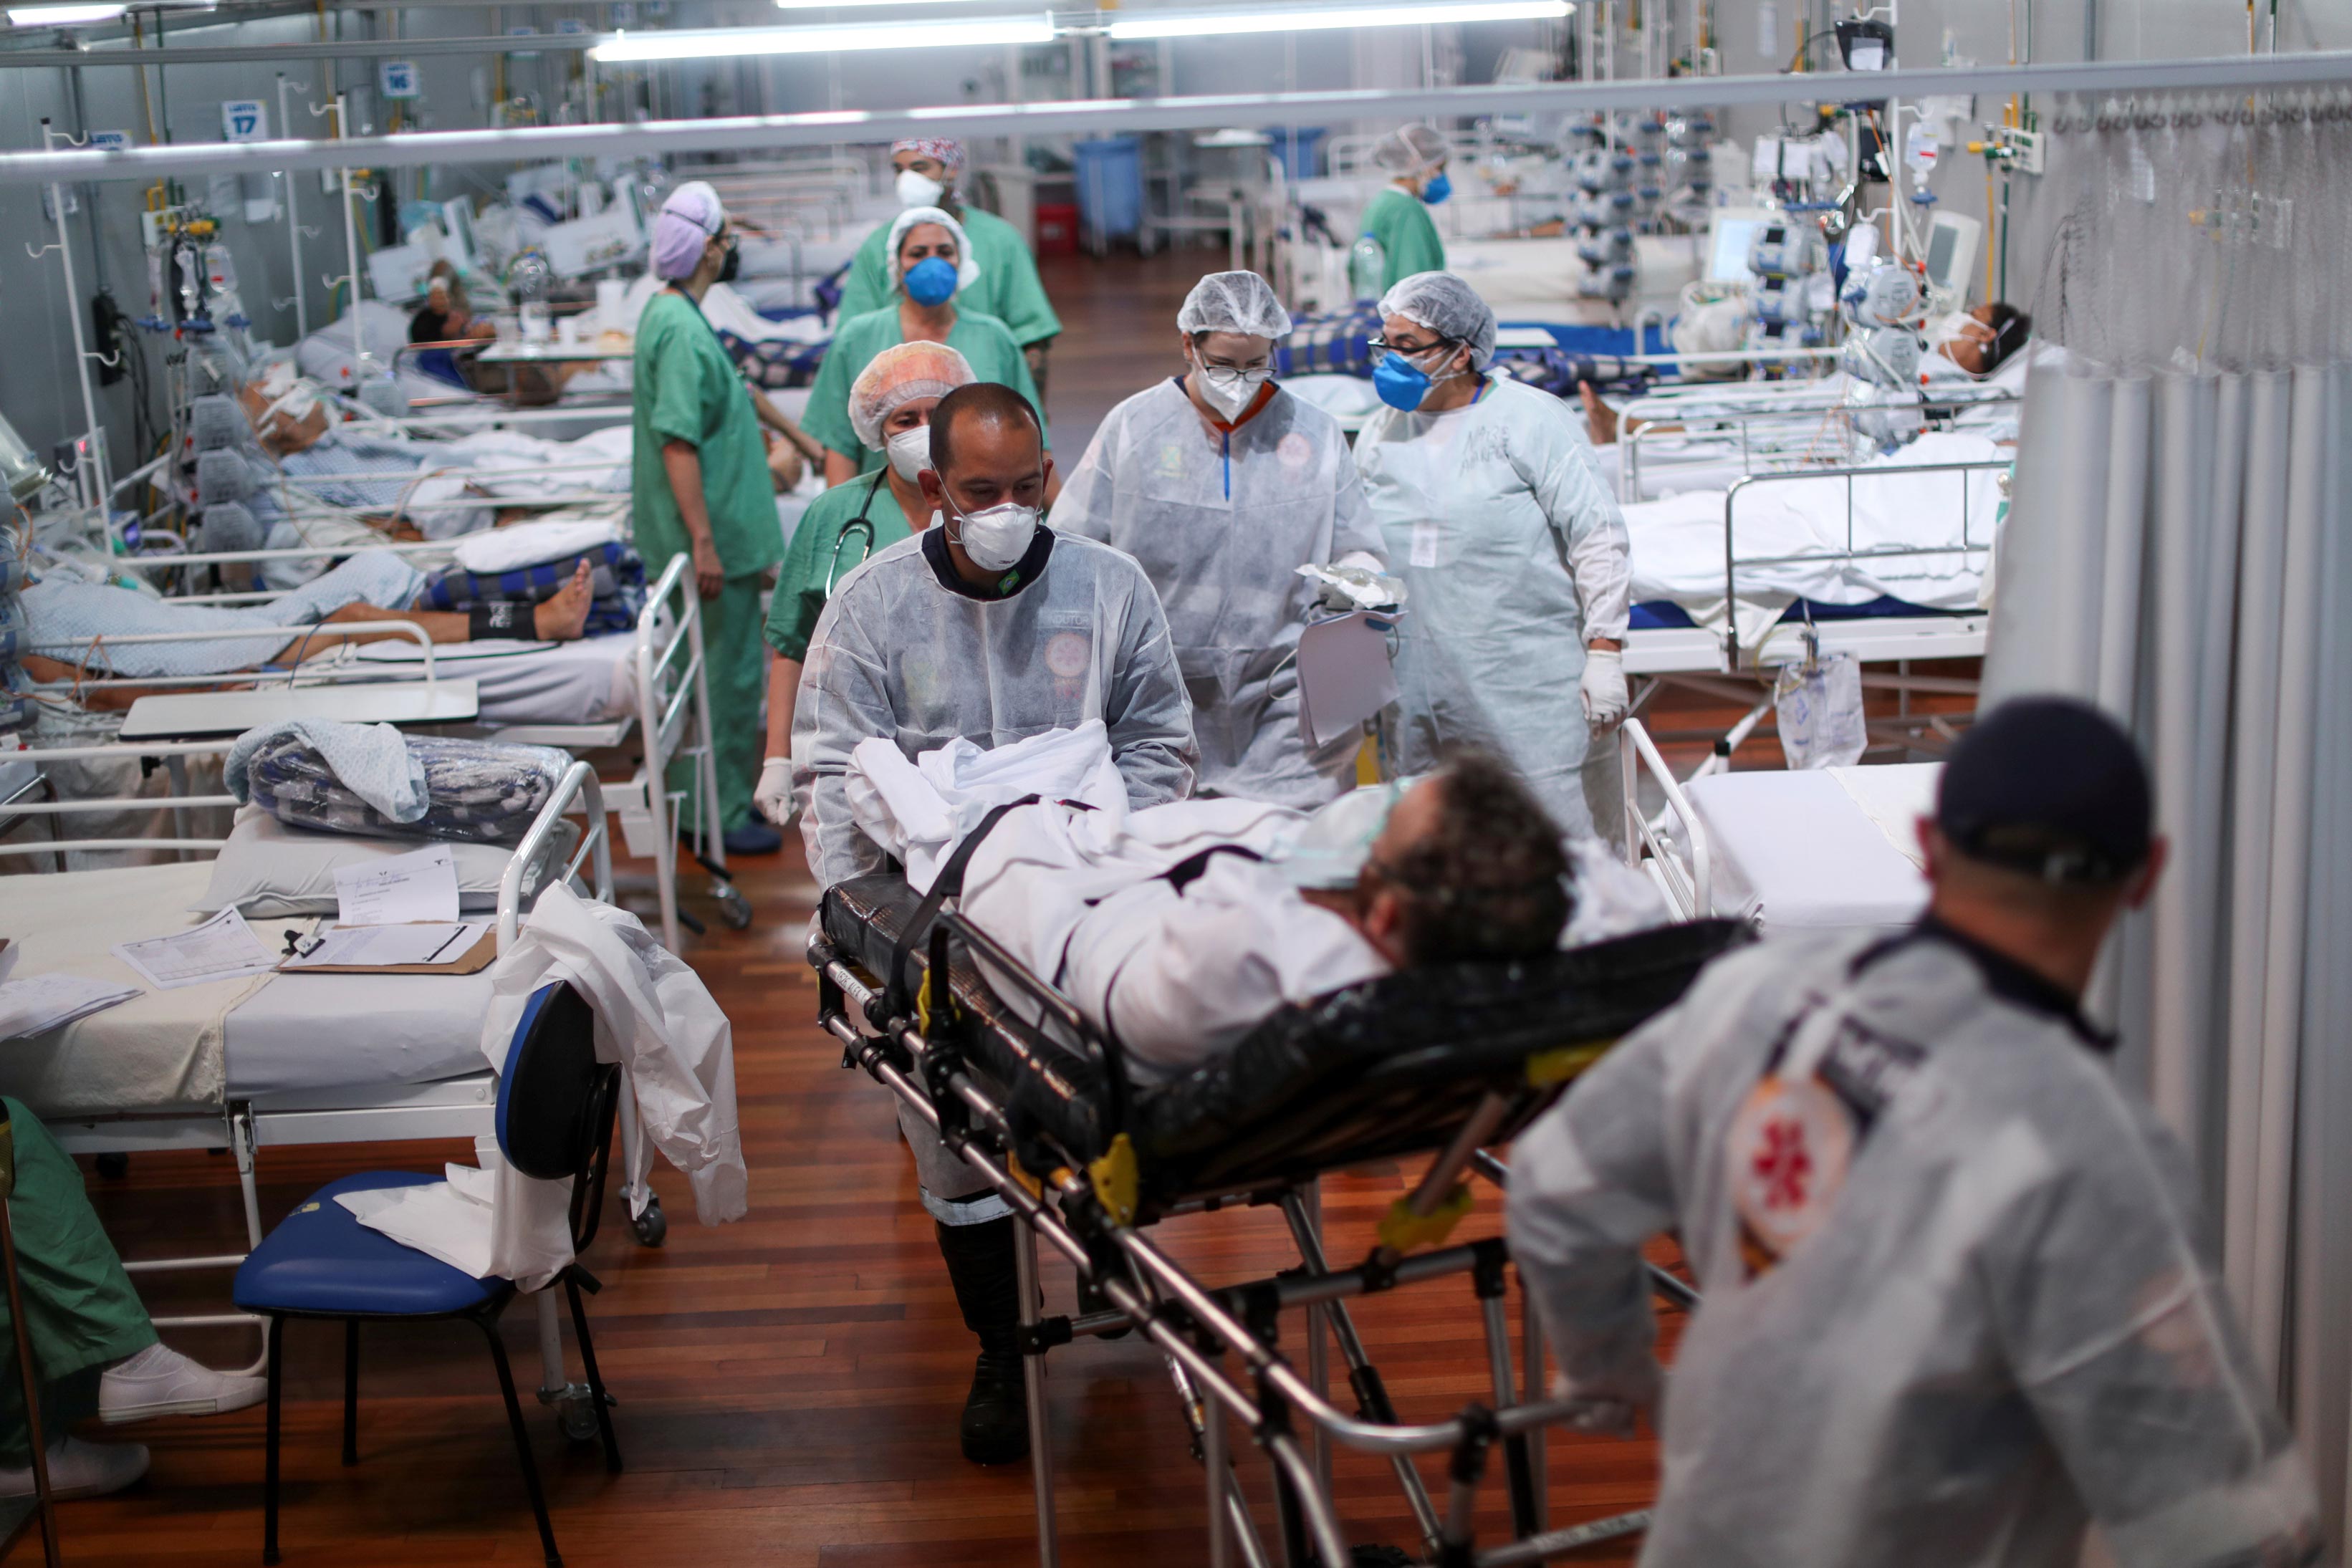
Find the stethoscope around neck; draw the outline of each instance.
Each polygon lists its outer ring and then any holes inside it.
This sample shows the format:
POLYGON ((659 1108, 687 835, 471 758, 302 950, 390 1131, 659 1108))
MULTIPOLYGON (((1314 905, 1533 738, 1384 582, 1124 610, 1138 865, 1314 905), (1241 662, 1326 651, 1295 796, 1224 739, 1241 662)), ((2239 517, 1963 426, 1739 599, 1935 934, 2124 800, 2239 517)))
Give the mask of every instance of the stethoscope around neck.
POLYGON ((824 596, 829 601, 838 579, 842 574, 842 552, 854 532, 862 533, 863 542, 856 559, 848 569, 853 570, 872 555, 876 538, 876 531, 869 516, 876 497, 887 482, 888 473, 887 468, 877 473, 856 516, 842 528, 834 547, 824 583, 824 596))

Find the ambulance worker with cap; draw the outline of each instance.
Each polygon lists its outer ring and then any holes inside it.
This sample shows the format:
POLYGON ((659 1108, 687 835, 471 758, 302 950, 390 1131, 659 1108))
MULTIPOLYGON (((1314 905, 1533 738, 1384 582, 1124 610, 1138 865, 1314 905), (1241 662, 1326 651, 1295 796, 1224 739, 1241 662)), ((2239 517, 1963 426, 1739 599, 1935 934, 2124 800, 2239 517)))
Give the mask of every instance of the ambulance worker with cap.
POLYGON ((1923 919, 1899 935, 1780 937, 1718 959, 1675 1005, 1605 1056, 1515 1145, 1507 1209, 1511 1252, 1556 1347, 1567 1394, 1590 1400, 1594 1425, 1622 1424, 1660 1402, 1643 1243, 1675 1229, 1703 1295, 1664 1381, 1662 1488, 1641 1562, 1656 1567, 2075 1568, 2091 1523, 2120 1568, 2309 1563, 2320 1552, 2312 1484, 2202 1241, 2198 1180, 2183 1149, 2111 1071, 2113 1040, 2079 1010, 2106 933, 2149 893, 2165 862, 2143 764, 2129 737, 2098 711, 2063 698, 2024 698, 1989 713, 1952 749, 1933 816, 1917 824, 1932 894, 1923 919))

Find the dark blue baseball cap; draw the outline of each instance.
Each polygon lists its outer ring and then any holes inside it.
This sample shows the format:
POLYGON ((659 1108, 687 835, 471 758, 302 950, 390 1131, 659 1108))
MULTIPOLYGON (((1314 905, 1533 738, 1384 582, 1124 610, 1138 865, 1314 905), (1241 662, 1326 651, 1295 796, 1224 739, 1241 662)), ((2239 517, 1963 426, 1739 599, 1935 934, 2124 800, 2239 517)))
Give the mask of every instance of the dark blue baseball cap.
POLYGON ((2095 707, 2068 697, 2038 696, 2010 699, 1981 717, 1951 749, 1940 783, 1935 822, 1951 845, 1968 858, 2021 872, 2052 883, 2101 885, 2121 881, 2146 862, 2151 847, 2151 785, 2138 748, 2121 727, 2095 707))

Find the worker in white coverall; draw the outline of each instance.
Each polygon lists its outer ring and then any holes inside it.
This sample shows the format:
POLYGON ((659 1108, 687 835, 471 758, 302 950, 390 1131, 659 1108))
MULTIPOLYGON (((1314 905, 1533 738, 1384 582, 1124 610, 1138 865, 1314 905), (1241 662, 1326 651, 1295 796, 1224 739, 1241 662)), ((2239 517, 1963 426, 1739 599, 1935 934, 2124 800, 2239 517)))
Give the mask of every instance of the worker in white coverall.
MULTIPOLYGON (((1050 467, 1036 412, 1018 392, 1000 382, 978 382, 949 392, 930 413, 929 465, 919 478, 940 521, 869 558, 835 586, 808 645, 793 720, 792 773, 810 864, 822 886, 883 869, 884 852, 856 823, 846 791, 851 754, 862 741, 887 737, 910 760, 961 737, 986 749, 1093 721, 1102 723, 1131 808, 1153 806, 1189 795, 1196 759, 1187 700, 1157 595, 1132 559, 1088 539, 1062 538, 1039 521, 1050 467)), ((1012 1462, 1028 1451, 1010 1210, 920 1119, 902 1108, 900 1118, 964 1318, 982 1348, 960 1429, 963 1453, 976 1464, 1012 1462)))
POLYGON ((1951 752, 1934 818, 1918 825, 1934 894, 1924 920, 1900 935, 1776 939, 1718 960, 1682 999, 1607 1055, 1514 1146, 1507 1212, 1510 1249, 1557 1350, 1564 1386, 1607 1426, 1657 1406, 1660 1383, 1642 1244, 1674 1229, 1703 1292, 1664 1386, 1661 1493, 1641 1562, 1654 1568, 2075 1568, 2091 1522, 2121 1568, 2309 1563, 2320 1553, 2313 1487, 2202 1244, 2196 1175, 2173 1136, 2117 1084, 2105 1058, 2114 1044, 2077 1010, 2107 931, 2153 887, 2166 847, 2151 836, 2148 779, 2129 738, 2097 711, 2060 698, 2014 700, 1981 720, 1951 752))
POLYGON ((1629 707, 1622 650, 1628 624, 1631 568, 1625 523, 1600 477, 1578 413, 1558 398, 1488 371, 1498 330, 1493 312, 1465 281, 1447 272, 1407 277, 1384 296, 1373 385, 1382 403, 1360 433, 1354 448, 1370 506, 1384 535, 1387 562, 1408 588, 1395 666, 1402 695, 1382 723, 1383 763, 1391 778, 1429 770, 1461 747, 1489 751, 1513 764, 1570 836, 1620 831, 1614 736, 1629 707))
POLYGON ((1208 274, 1191 291, 1176 320, 1187 370, 1125 400, 1110 413, 1068 479, 1051 514, 1056 532, 1100 540, 1136 557, 1160 594, 1186 684, 1202 758, 1196 791, 1313 810, 1353 785, 1360 728, 1311 746, 1301 731, 1297 654, 1301 632, 1322 601, 1317 584, 1297 574, 1303 564, 1383 570, 1382 550, 1344 434, 1336 420, 1274 382, 1273 350, 1292 323, 1270 285, 1255 272, 1208 274))

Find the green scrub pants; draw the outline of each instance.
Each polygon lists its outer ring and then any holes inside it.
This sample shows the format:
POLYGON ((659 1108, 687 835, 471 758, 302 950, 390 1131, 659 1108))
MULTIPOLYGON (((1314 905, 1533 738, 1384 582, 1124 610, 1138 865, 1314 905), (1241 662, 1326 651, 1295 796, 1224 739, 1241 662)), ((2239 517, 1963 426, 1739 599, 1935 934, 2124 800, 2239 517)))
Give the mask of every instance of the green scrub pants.
MULTIPOLYGON (((765 639, 761 598, 765 571, 724 580, 719 597, 702 601, 701 612, 706 672, 714 734, 709 737, 716 777, 721 832, 748 824, 753 814, 752 798, 763 759, 765 696, 770 650, 765 639)), ((682 758, 669 769, 668 789, 687 794, 679 820, 682 828, 698 821, 691 767, 682 758)))
MULTIPOLYGON (((79 1168, 21 1103, 5 1100, 14 1134, 16 1184, 9 1207, 28 1333, 41 1382, 40 1401, 47 1448, 73 1425, 97 1414, 99 1379, 104 1368, 158 1342, 151 1320, 89 1201, 79 1168)), ((27 1421, 5 1293, 0 1297, 0 1465, 19 1469, 31 1463, 27 1421)))

